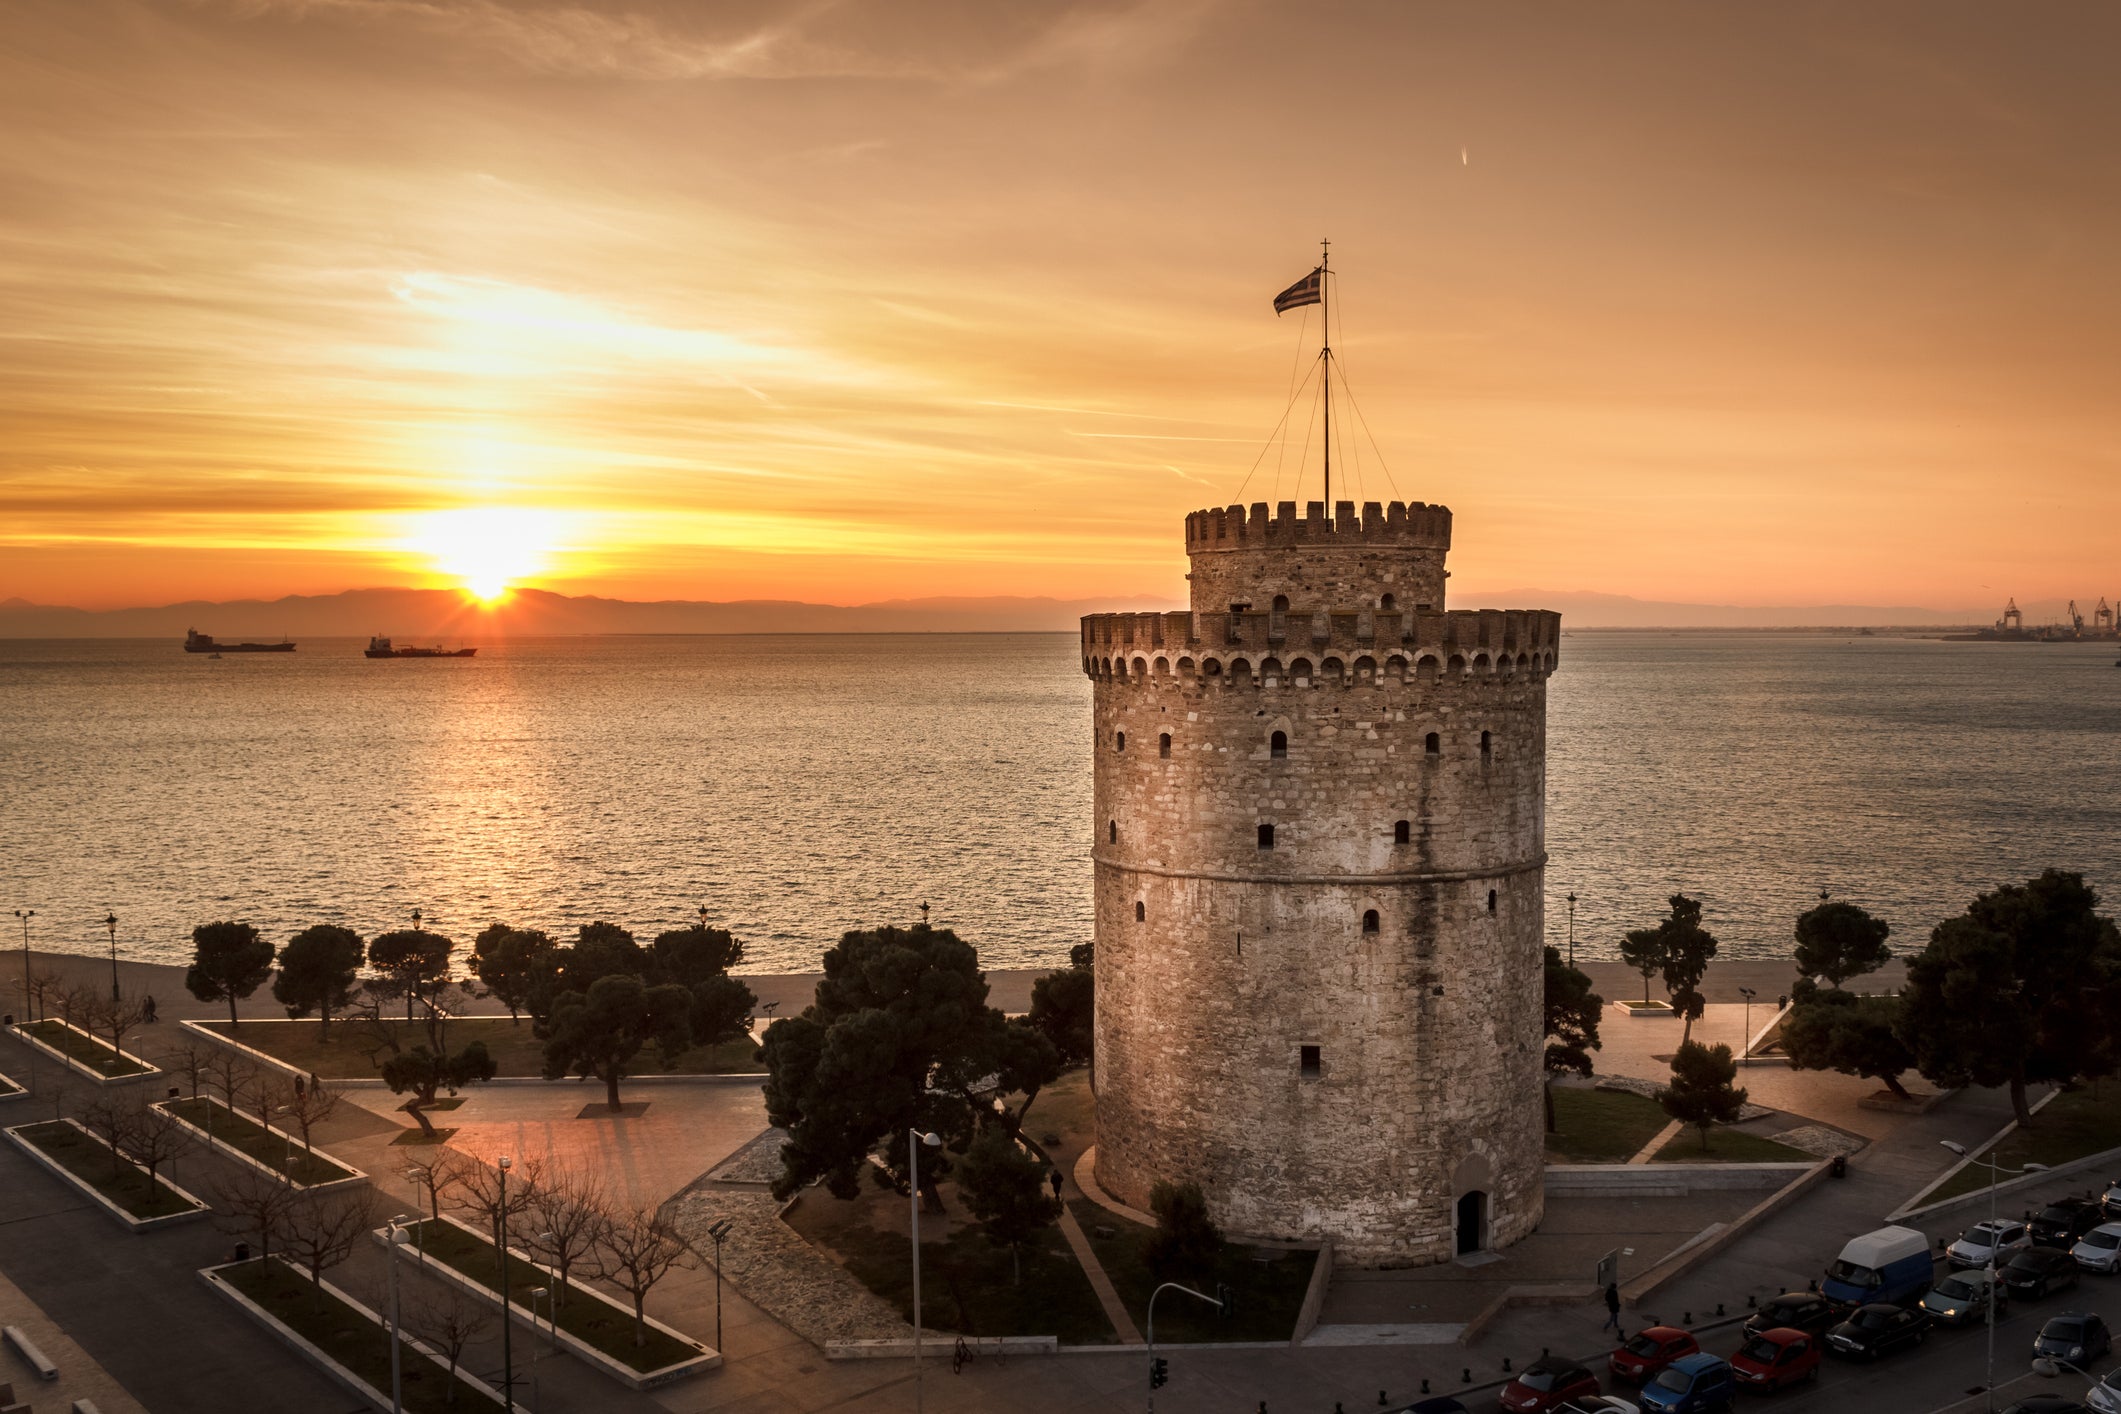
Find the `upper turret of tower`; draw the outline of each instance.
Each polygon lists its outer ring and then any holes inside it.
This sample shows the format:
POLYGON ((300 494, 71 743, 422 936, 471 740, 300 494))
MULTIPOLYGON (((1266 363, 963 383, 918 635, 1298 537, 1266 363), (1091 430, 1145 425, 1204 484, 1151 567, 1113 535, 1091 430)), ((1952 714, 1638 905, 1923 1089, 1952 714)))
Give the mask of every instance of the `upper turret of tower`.
POLYGON ((1324 502, 1310 502, 1301 518, 1293 500, 1276 505, 1271 516, 1266 502, 1197 511, 1186 517, 1186 544, 1191 563, 1191 606, 1195 612, 1226 612, 1239 603, 1257 610, 1389 609, 1439 611, 1444 609, 1445 559, 1451 541, 1450 509, 1418 502, 1364 503, 1358 517, 1354 501, 1339 501, 1328 519, 1324 502))

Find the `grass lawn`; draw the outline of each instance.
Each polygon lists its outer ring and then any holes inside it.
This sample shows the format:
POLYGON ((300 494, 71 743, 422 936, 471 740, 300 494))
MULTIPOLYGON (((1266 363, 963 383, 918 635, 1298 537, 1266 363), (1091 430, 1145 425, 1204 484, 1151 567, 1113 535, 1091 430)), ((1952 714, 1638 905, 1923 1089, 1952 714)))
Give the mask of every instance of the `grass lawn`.
POLYGON ((67 1026, 58 1019, 47 1018, 23 1024, 18 1029, 102 1075, 112 1078, 145 1074, 151 1068, 128 1055, 122 1057, 108 1043, 67 1026))
MULTIPOLYGON (((1226 1244, 1213 1272, 1187 1284, 1212 1293, 1216 1282, 1232 1288, 1235 1314, 1225 1319, 1215 1308, 1182 1296, 1167 1296, 1158 1303, 1158 1344, 1289 1340, 1308 1289, 1316 1259, 1316 1252, 1226 1244)), ((1069 1203, 1121 1299, 1138 1326, 1146 1328, 1147 1302, 1161 1279, 1151 1272, 1144 1253, 1154 1230, 1124 1219, 1084 1197, 1069 1203), (1096 1236, 1100 1226, 1116 1230, 1110 1239, 1096 1236)))
POLYGON ((298 1141, 292 1144, 247 1117, 234 1112, 221 1102, 202 1095, 195 1099, 180 1099, 164 1102, 161 1107, 271 1169, 304 1186, 353 1177, 354 1172, 316 1152, 304 1152, 298 1141))
MULTIPOLYGON (((201 1023, 210 1029, 324 1079, 369 1078, 377 1073, 378 1044, 370 1027, 342 1021, 333 1022, 327 1037, 316 1020, 254 1020, 232 1027, 226 1022, 201 1023)), ((457 1017, 446 1025, 445 1042, 454 1051, 476 1040, 484 1042, 502 1077, 533 1078, 542 1074, 543 1043, 536 1038, 529 1018, 515 1024, 505 1017, 457 1017)), ((692 1048, 666 1073, 652 1048, 636 1057, 637 1074, 727 1074, 760 1070, 754 1041, 741 1040, 710 1048, 692 1048)), ((425 1027, 399 1020, 388 1023, 401 1046, 425 1042, 425 1027)))
POLYGON ((195 1211, 197 1206, 177 1195, 160 1179, 150 1197, 145 1169, 130 1160, 115 1161, 107 1145, 71 1125, 55 1121, 25 1127, 17 1131, 19 1136, 136 1219, 151 1219, 195 1211))
POLYGON ((1567 1163, 1624 1163, 1651 1141, 1670 1121, 1657 1102, 1631 1092, 1557 1086, 1553 1090, 1557 1130, 1545 1136, 1546 1157, 1551 1161, 1567 1163))
MULTIPOLYGON (((1049 1227, 1023 1247, 1021 1283, 1014 1281, 1009 1250, 989 1243, 975 1224, 954 1231, 947 1242, 922 1242, 922 1316, 924 1327, 978 1337, 1051 1335, 1070 1345, 1111 1344, 1117 1340, 1092 1287, 1057 1227, 1049 1227)), ((911 1323, 912 1291, 909 1243, 903 1235, 876 1230, 865 1221, 860 1207, 822 1196, 806 1199, 805 1237, 835 1252, 855 1278, 894 1306, 911 1323)))
POLYGON ((1731 1163, 1818 1162, 1818 1156, 1742 1130, 1715 1128, 1710 1129, 1706 1151, 1702 1145, 1702 1135, 1690 1126, 1676 1135, 1652 1156, 1652 1162, 1677 1163, 1727 1162, 1731 1163))
MULTIPOLYGON (((2034 1115, 2031 1127, 2015 1130, 1999 1144, 1976 1156, 1993 1160, 2007 1170, 2032 1162, 2055 1166, 2121 1145, 2121 1092, 2109 1086, 2090 1086, 2058 1095, 2034 1115)), ((1946 1184, 1923 1197, 1925 1204, 1987 1188, 1990 1174, 1985 1166, 1969 1163, 1946 1184)))
MULTIPOLYGON (((703 1353, 701 1349, 648 1326, 645 1344, 637 1344, 630 1303, 618 1310, 580 1289, 579 1275, 570 1278, 568 1296, 556 1306, 557 1326, 632 1369, 644 1373, 692 1359, 703 1353)), ((497 1294, 498 1273, 493 1243, 450 1224, 424 1220, 407 1226, 430 1261, 439 1261, 497 1294)), ((528 1313, 532 1308, 526 1293, 539 1286, 558 1287, 546 1271, 518 1257, 510 1257, 509 1280, 512 1305, 528 1313)), ((538 1313, 551 1319, 556 1308, 539 1304, 538 1313)))
MULTIPOLYGON (((387 1329, 327 1293, 320 1293, 305 1275, 276 1260, 259 1259, 219 1272, 226 1282, 388 1397, 391 1390, 390 1339, 387 1329)), ((459 1381, 456 1401, 450 1401, 450 1376, 406 1344, 400 1357, 403 1407, 412 1414, 451 1414, 466 1407, 497 1408, 498 1403, 459 1381)))

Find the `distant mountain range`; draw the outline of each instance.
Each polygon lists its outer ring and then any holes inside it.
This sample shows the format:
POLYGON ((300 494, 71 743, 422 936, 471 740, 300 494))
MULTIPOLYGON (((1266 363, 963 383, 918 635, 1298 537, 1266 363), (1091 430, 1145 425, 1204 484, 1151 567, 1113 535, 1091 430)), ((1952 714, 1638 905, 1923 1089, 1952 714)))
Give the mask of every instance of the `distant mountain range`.
MULTIPOLYGON (((661 633, 827 633, 1073 631, 1084 613, 1169 610, 1183 606, 1155 598, 930 597, 841 606, 777 600, 643 602, 522 589, 493 611, 479 608, 455 590, 380 588, 272 600, 194 601, 157 607, 91 610, 33 604, 18 597, 0 601, 0 638, 180 637, 191 627, 225 640, 389 635, 402 639, 661 633)), ((1538 608, 1558 610, 1571 628, 1947 627, 1991 622, 1996 612, 1853 605, 1755 607, 1651 601, 1616 595, 1528 589, 1454 595, 1452 608, 1538 608)), ((2028 624, 2060 619, 2063 605, 2026 603, 2028 624)))

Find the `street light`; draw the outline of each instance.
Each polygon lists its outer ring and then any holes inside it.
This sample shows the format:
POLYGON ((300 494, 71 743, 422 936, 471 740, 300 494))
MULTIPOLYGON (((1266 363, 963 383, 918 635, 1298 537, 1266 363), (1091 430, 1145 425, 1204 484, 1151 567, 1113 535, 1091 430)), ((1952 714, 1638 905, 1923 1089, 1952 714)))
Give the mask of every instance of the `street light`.
POLYGON ((112 991, 112 1002, 117 1003, 120 999, 120 992, 115 944, 115 934, 118 921, 113 913, 107 912, 106 917, 103 921, 109 933, 112 991))
POLYGON ((1165 1282, 1154 1290, 1148 1303, 1146 1340, 1150 1362, 1150 1384, 1147 1407, 1148 1414, 1153 1414, 1155 1388, 1167 1378, 1162 1364, 1155 1355, 1154 1332, 1154 1308, 1156 1299, 1164 1290, 1175 1289, 1222 1309, 1223 1301, 1177 1283, 1165 1282))
POLYGON ((1573 950, 1573 928, 1575 907, 1578 897, 1573 891, 1566 895, 1568 906, 1568 965, 1573 968, 1574 961, 1573 950))
POLYGON ((405 1242, 405 1234, 399 1220, 391 1219, 385 1239, 390 1249, 387 1256, 390 1327, 392 1414, 402 1414, 401 1337, 398 1260, 395 1249, 405 1242))
POLYGON ((2003 1170, 1993 1158, 1973 1157, 1964 1145, 1949 1140, 1939 1140, 1941 1146, 1990 1170, 1989 1199, 1989 1257, 1987 1267, 1988 1280, 1985 1311, 1987 1331, 1987 1370, 1984 1386, 1987 1414, 1994 1414, 1994 1351, 1996 1310, 1998 1291, 1995 1191, 2001 1172, 2021 1174, 2046 1171, 2049 1166, 2037 1163, 2029 1163, 2015 1170, 2003 1170))
POLYGON ((943 1142, 938 1134, 909 1128, 909 1164, 912 1246, 914 1350, 916 1382, 916 1414, 924 1408, 920 1260, 920 1191, 918 1175, 918 1154, 921 1147, 939 1148, 943 1142))
MULTIPOLYGON (((513 1410, 513 1378, 507 1232, 507 1177, 512 1165, 512 1159, 504 1154, 498 1158, 498 1200, 496 1209, 497 1255, 501 1317, 501 1337, 503 1361, 502 1388, 504 1410, 513 1410)), ((419 915, 414 911, 416 926, 419 915)))
MULTIPOLYGON (((530 1299, 534 1336, 537 1324, 537 1302, 541 1299, 546 1300, 549 1329, 549 1348, 553 1353, 557 1353, 556 1324, 556 1304, 550 1287, 541 1286, 530 1289, 528 1295, 530 1299)), ((533 1373, 540 1356, 534 1338, 532 1365, 533 1373)))
POLYGON ((29 945, 29 920, 35 916, 35 910, 15 909, 14 915, 20 923, 23 935, 23 956, 24 978, 23 983, 25 1020, 29 1019, 29 1013, 31 998, 31 961, 29 945))
POLYGON ((715 1245, 714 1263, 716 1275, 716 1349, 718 1353, 723 1349, 722 1300, 722 1266, 721 1251, 722 1243, 733 1227, 733 1220, 725 1218, 716 1222, 707 1230, 715 1245))
POLYGON ((1749 1062, 1751 1038, 1750 1025, 1750 1006, 1758 993, 1753 989, 1741 986, 1737 989, 1745 999, 1745 1014, 1744 1029, 1745 1033, 1744 1052, 1744 1059, 1749 1062))

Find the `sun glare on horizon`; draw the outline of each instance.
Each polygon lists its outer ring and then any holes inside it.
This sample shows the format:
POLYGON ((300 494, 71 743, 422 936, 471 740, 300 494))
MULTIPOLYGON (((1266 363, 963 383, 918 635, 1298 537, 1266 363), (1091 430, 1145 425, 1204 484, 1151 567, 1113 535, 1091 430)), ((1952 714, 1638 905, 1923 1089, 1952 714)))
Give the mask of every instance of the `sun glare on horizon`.
POLYGON ((417 517, 405 547, 426 557, 435 571, 455 577, 463 588, 484 603, 494 604, 522 581, 548 570, 560 545, 564 517, 553 511, 508 507, 481 507, 425 513, 417 517))

